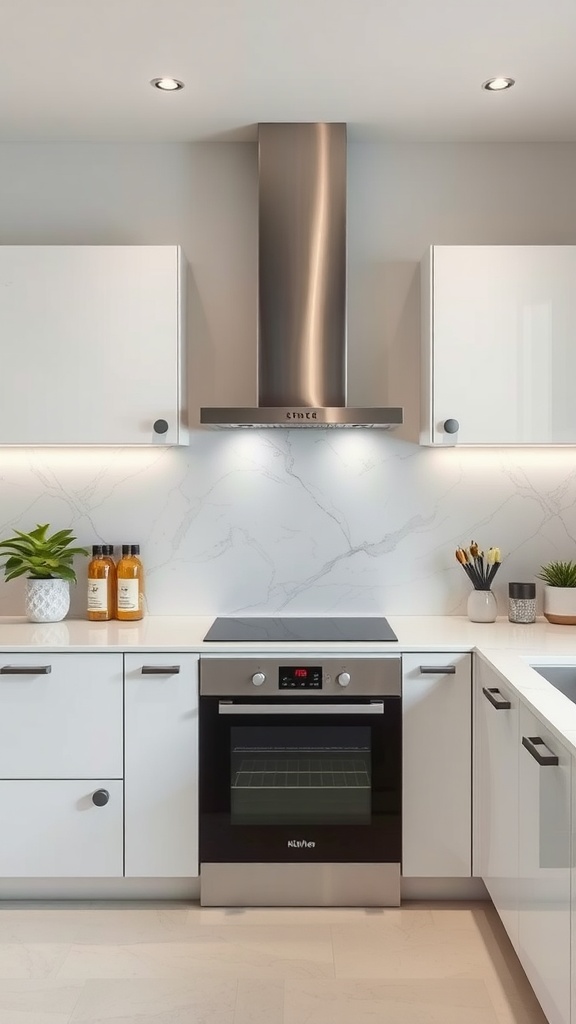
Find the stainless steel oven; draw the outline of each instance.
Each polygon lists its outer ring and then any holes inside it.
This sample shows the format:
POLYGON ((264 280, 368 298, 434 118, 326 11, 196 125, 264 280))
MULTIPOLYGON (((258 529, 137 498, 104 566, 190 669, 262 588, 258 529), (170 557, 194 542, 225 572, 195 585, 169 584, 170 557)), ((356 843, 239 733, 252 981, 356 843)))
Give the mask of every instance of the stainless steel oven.
POLYGON ((340 658, 308 653, 274 658, 203 656, 200 660, 200 826, 201 904, 206 905, 399 905, 400 899, 401 819, 401 659, 397 656, 340 658))

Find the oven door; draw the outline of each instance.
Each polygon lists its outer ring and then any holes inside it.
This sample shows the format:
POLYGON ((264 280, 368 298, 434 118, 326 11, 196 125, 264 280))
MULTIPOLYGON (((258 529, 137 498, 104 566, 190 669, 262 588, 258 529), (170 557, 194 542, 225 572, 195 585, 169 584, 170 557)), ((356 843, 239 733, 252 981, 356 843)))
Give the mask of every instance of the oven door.
POLYGON ((342 862, 399 863, 401 858, 401 698, 357 699, 328 698, 316 699, 246 698, 231 700, 215 697, 200 697, 200 858, 202 863, 264 862, 342 862))

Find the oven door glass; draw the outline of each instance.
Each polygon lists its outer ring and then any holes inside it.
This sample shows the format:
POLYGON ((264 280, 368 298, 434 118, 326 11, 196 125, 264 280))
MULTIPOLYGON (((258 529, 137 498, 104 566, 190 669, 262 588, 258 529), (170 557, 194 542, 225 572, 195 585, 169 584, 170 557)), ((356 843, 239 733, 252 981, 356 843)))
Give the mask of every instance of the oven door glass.
POLYGON ((321 726, 309 725, 279 726, 239 726, 230 727, 230 787, 231 823, 243 825, 318 824, 368 824, 371 817, 371 729, 367 726, 321 726))
POLYGON ((200 846, 202 862, 291 862, 300 860, 326 862, 401 861, 401 697, 386 697, 376 702, 331 698, 309 699, 314 709, 291 713, 286 700, 275 698, 231 701, 204 696, 200 697, 200 846))

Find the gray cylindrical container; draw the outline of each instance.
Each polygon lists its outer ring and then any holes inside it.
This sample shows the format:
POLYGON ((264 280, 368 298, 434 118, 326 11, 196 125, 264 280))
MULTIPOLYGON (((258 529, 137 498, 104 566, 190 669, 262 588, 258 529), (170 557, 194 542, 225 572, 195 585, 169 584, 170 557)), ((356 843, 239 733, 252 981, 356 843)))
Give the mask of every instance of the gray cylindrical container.
POLYGON ((532 583, 510 582, 509 587, 508 618, 510 622, 526 624, 534 623, 536 618, 536 585, 532 583))

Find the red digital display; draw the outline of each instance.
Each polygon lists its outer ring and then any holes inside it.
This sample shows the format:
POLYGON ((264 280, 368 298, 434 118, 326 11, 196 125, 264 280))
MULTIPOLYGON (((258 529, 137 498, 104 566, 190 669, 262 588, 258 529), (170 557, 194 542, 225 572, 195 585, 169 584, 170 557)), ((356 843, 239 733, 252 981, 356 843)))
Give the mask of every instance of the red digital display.
POLYGON ((322 690, 322 666, 295 667, 291 666, 279 666, 279 690, 286 690, 291 689, 322 690))

